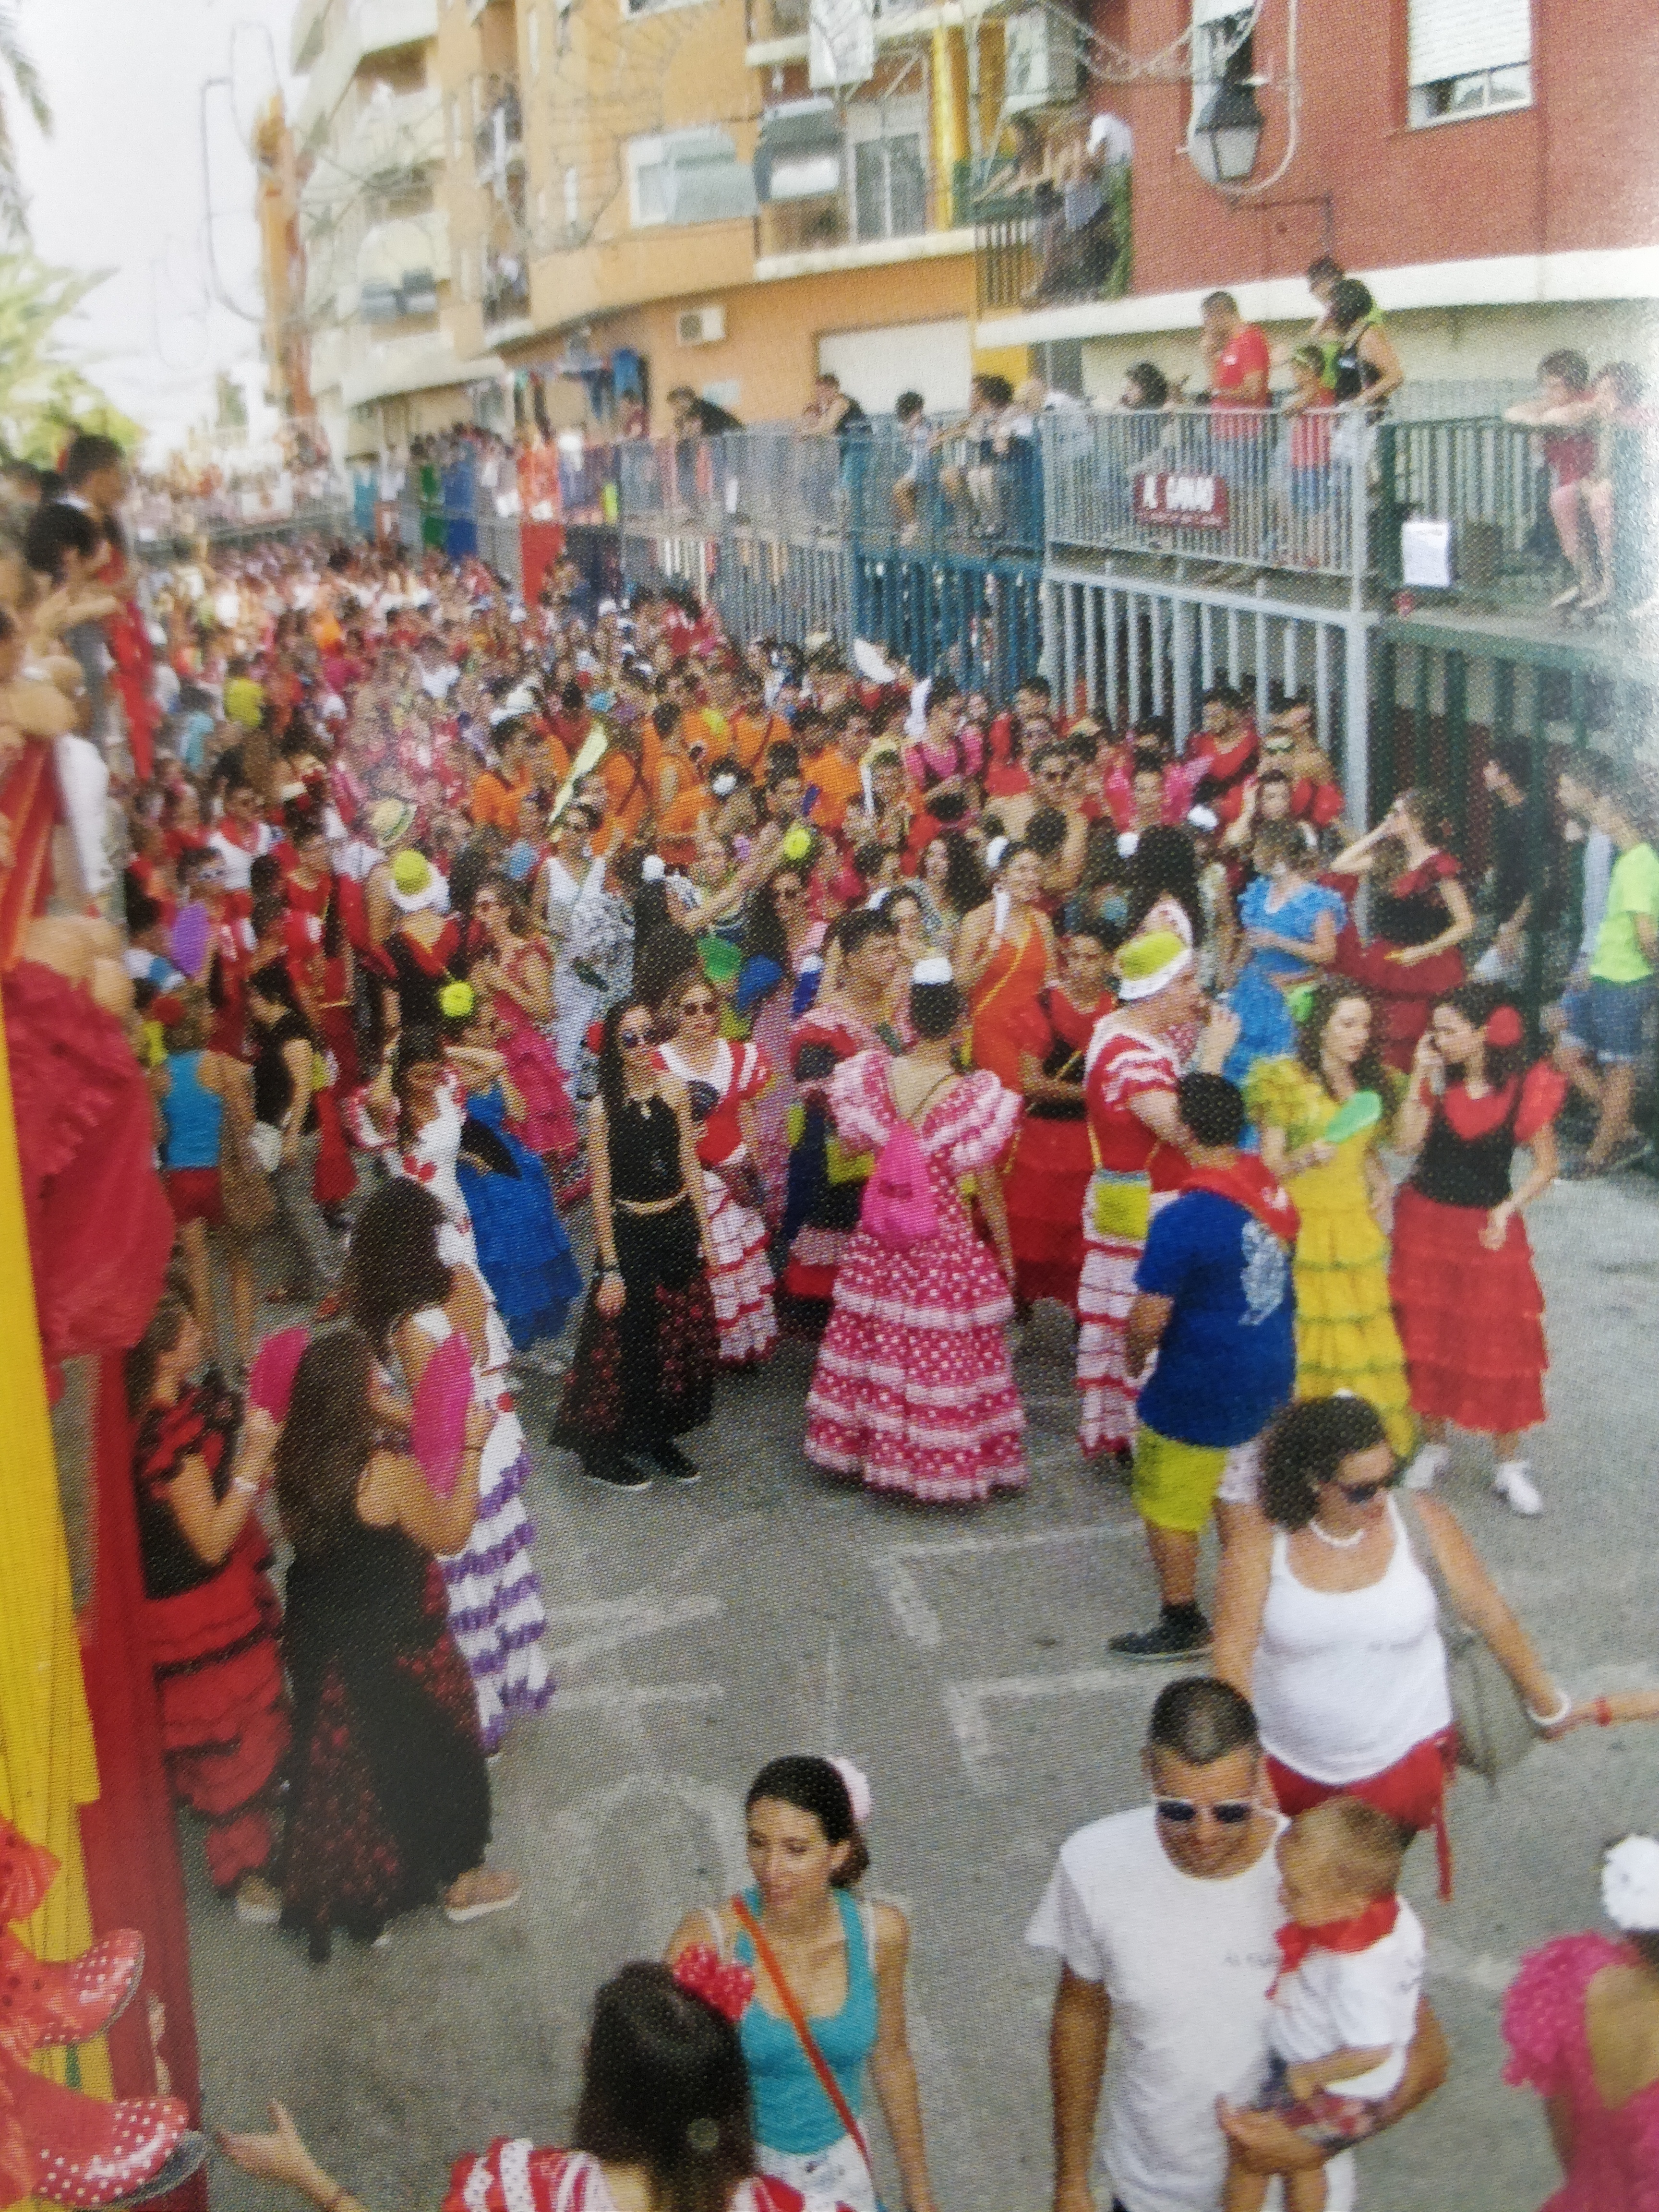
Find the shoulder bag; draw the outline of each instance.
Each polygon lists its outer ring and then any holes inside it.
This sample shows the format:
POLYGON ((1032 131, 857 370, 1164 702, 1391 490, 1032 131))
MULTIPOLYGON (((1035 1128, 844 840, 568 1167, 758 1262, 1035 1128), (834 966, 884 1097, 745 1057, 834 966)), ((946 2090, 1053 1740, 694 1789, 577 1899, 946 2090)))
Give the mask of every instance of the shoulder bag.
POLYGON ((1500 1777, 1518 1764, 1540 1740, 1522 1696, 1479 1633, 1461 1617, 1442 1571, 1426 1527, 1413 1507, 1410 1521, 1419 1540, 1414 1549, 1436 1591, 1447 1656, 1449 1690, 1458 1737, 1458 1765, 1483 1777, 1494 1790, 1500 1777))

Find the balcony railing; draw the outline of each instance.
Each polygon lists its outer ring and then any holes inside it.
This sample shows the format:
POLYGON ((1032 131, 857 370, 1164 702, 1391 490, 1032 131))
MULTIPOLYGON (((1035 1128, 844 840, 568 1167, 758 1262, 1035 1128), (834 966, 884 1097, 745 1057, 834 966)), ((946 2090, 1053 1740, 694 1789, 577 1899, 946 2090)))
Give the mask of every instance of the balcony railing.
POLYGON ((958 164, 955 196, 960 219, 975 225, 977 301, 981 314, 1012 314, 1045 307, 1089 302, 1122 296, 1129 288, 1132 236, 1130 170, 1127 163, 1093 165, 1065 184, 1047 179, 1020 184, 1006 168, 958 164))

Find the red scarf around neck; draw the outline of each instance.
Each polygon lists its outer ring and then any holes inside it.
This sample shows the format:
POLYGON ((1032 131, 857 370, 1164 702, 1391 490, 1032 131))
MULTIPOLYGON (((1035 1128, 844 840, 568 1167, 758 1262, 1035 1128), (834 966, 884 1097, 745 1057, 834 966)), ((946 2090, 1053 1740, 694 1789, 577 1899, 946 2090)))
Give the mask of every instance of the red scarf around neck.
POLYGON ((1319 1949, 1346 1954, 1364 1952, 1393 1931, 1399 1915, 1399 1898, 1389 1892, 1376 1898, 1358 1916, 1310 1927, 1287 1922, 1275 1932, 1281 1962, 1268 1996, 1275 1996, 1284 1978, 1297 1971, 1310 1953, 1319 1949))
POLYGON ((1188 1166, 1181 1186, 1184 1191, 1204 1190, 1225 1198, 1245 1208, 1269 1231, 1287 1243, 1293 1243, 1299 1231, 1299 1217, 1294 1204, 1257 1154, 1240 1152, 1229 1168, 1188 1166))

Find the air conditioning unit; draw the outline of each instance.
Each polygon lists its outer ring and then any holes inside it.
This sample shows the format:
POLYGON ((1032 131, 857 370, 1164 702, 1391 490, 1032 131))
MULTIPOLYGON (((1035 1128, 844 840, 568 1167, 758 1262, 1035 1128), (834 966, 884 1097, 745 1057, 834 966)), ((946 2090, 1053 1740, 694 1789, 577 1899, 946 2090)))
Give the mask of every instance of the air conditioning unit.
POLYGON ((1014 112, 1065 103, 1077 97, 1082 74, 1078 27, 1042 7, 1012 15, 1006 22, 1004 108, 1014 112))
POLYGON ((682 311, 677 315, 677 342, 682 348, 721 343, 726 337, 726 319, 724 307, 717 305, 682 311))

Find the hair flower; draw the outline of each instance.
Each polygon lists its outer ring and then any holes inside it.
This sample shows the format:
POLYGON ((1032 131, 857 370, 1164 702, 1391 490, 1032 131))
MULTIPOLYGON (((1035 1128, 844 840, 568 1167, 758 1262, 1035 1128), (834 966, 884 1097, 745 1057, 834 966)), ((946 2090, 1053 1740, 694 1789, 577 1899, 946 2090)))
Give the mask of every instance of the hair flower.
POLYGON ((1659 1841, 1650 1836, 1632 1834, 1613 1845, 1604 1857, 1601 1881, 1602 1901, 1608 1917, 1615 1926, 1628 1933, 1659 1932, 1659 1841))
POLYGON ((740 2018, 754 1993, 754 1976, 742 1965, 723 1962, 711 1945, 693 1945, 683 1952, 673 1968, 674 1979, 680 1988, 705 2002, 733 2024, 740 2018))
POLYGON ((1486 1043, 1499 1048, 1513 1048, 1522 1042, 1524 1031, 1521 1016, 1513 1006, 1504 1004, 1495 1008, 1484 1024, 1482 1034, 1486 1043))
POLYGON ((865 1773, 849 1759, 838 1755, 830 1757, 829 1763, 835 1768, 847 1788, 854 1822, 861 1827, 869 1820, 873 1811, 873 1799, 870 1784, 865 1773))

